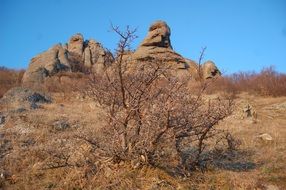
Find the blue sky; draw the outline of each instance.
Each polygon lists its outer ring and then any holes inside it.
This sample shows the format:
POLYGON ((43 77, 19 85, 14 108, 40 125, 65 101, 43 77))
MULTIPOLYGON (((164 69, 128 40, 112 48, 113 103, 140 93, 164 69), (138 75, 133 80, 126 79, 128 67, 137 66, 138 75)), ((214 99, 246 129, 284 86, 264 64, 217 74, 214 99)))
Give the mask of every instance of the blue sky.
POLYGON ((72 35, 79 32, 83 34, 86 39, 93 38, 100 42, 107 48, 113 50, 118 39, 116 35, 110 32, 110 22, 123 28, 127 25, 138 28, 137 34, 139 38, 134 41, 133 47, 136 48, 146 35, 149 25, 156 20, 165 20, 171 28, 171 41, 174 49, 185 57, 197 60, 202 47, 207 46, 205 59, 213 60, 222 71, 229 74, 238 71, 258 71, 264 67, 272 65, 279 71, 286 72, 286 0, 175 0, 147 0, 141 1, 121 0, 7 0, 0 0, 0 66, 5 66, 11 68, 26 68, 31 58, 57 43, 66 43, 72 35))

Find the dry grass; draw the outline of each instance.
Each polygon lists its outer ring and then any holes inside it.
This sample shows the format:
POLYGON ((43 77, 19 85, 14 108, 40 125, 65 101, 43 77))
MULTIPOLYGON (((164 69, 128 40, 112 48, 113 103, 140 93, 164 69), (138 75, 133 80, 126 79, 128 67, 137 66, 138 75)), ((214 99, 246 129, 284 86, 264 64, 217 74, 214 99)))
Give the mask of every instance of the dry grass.
POLYGON ((285 115, 286 109, 286 97, 275 98, 251 96, 244 94, 238 96, 236 110, 232 116, 219 123, 219 128, 231 130, 241 141, 240 151, 233 160, 222 160, 221 163, 205 172, 194 172, 187 178, 179 178, 159 168, 144 166, 135 169, 131 167, 131 163, 108 163, 104 165, 97 163, 93 156, 99 153, 94 146, 79 136, 96 137, 98 131, 104 124, 102 113, 91 100, 79 98, 74 94, 67 98, 58 93, 53 93, 53 104, 43 105, 43 109, 32 110, 19 114, 11 114, 4 126, 0 128, 1 143, 0 172, 5 174, 5 178, 1 178, 2 188, 7 189, 106 189, 234 189, 263 189, 268 185, 275 185, 281 189, 285 188, 286 176, 284 172, 286 168, 285 159, 286 119, 285 115), (257 122, 253 123, 251 118, 242 119, 240 114, 244 103, 251 103, 258 113, 257 122), (50 164, 55 162, 55 154, 64 153, 70 156, 67 167, 49 168, 50 164), (269 133, 275 140, 270 143, 259 142, 255 137, 261 133, 269 133), (57 130, 54 126, 55 121, 66 120, 71 127, 63 130, 57 130))
POLYGON ((0 67, 0 98, 10 89, 16 86, 18 86, 22 83, 21 82, 24 72, 24 70, 16 70, 8 69, 4 67, 0 67))
MULTIPOLYGON (((54 103, 44 105, 41 109, 27 111, 19 113, 9 112, 4 125, 0 126, 0 189, 109 189, 220 189, 252 189, 263 190, 269 185, 273 185, 281 189, 286 189, 286 156, 286 115, 286 107, 285 86, 285 75, 277 73, 270 68, 265 70, 258 74, 241 74, 235 84, 234 76, 228 78, 220 79, 212 90, 232 93, 245 91, 249 93, 237 93, 235 112, 217 125, 219 129, 228 130, 240 140, 241 144, 238 151, 234 152, 231 157, 224 153, 204 173, 197 171, 192 172, 190 176, 184 178, 177 176, 165 169, 148 166, 141 166, 135 169, 130 162, 123 162, 115 163, 96 159, 101 153, 97 148, 97 143, 93 140, 100 135, 99 131, 106 125, 103 112, 94 101, 75 91, 84 88, 85 78, 81 73, 59 73, 55 78, 46 81, 46 90, 50 92, 54 103), (244 104, 251 104, 257 113, 257 118, 242 118, 242 111, 244 104), (273 138, 273 142, 264 142, 255 137, 262 133, 269 133, 273 138), (59 128, 54 124, 62 121, 68 123, 68 128, 59 128), (278 89, 275 85, 280 85, 278 89)), ((9 81, 15 81, 17 75, 10 76, 14 71, 4 70, 2 80, 8 77, 9 81)), ((206 97, 210 99, 216 98, 215 93, 206 97)), ((0 110, 3 114, 8 110, 0 110)), ((7 82, 2 84, 16 84, 7 82)))
POLYGON ((219 125, 223 128, 227 128, 232 131, 235 136, 240 138, 241 142, 241 149, 250 151, 250 156, 248 161, 256 165, 252 170, 248 171, 247 176, 252 176, 244 179, 245 173, 237 173, 237 172, 230 174, 237 176, 233 178, 229 177, 237 186, 239 182, 244 181, 245 185, 243 189, 252 189, 263 186, 270 183, 282 188, 282 189, 286 187, 286 177, 285 173, 286 167, 285 157, 286 149, 286 127, 286 119, 285 115, 286 111, 286 97, 277 98, 253 96, 249 95, 243 94, 238 96, 237 112, 219 125), (243 107, 246 103, 250 103, 257 111, 257 118, 255 122, 253 122, 252 118, 241 119, 240 113, 243 107), (270 142, 264 142, 257 138, 258 135, 264 133, 270 134, 274 140, 270 142))
POLYGON ((61 93, 64 95, 70 94, 71 93, 75 91, 81 91, 81 90, 86 88, 87 87, 88 79, 89 76, 90 75, 79 72, 62 72, 58 73, 52 77, 46 79, 43 85, 42 89, 47 92, 54 92, 61 93))

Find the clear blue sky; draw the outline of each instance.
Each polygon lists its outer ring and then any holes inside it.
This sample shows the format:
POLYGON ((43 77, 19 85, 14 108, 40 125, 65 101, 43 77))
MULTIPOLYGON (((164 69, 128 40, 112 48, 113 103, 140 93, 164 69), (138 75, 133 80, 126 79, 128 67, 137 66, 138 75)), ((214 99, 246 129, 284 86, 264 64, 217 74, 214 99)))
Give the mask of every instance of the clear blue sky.
POLYGON ((258 71, 265 66, 274 65, 276 69, 282 72, 286 72, 286 0, 175 0, 144 0, 138 1, 124 0, 10 0, 0 0, 0 66, 5 66, 11 68, 26 68, 31 58, 55 44, 67 42, 70 36, 78 32, 82 33, 86 39, 93 38, 100 42, 107 48, 113 50, 118 39, 114 33, 109 32, 110 22, 123 28, 127 25, 138 27, 138 38, 132 47, 136 48, 146 34, 149 26, 154 20, 165 20, 171 28, 171 40, 174 49, 185 57, 197 60, 202 46, 207 46, 205 58, 215 61, 219 68, 226 73, 254 70, 258 71))

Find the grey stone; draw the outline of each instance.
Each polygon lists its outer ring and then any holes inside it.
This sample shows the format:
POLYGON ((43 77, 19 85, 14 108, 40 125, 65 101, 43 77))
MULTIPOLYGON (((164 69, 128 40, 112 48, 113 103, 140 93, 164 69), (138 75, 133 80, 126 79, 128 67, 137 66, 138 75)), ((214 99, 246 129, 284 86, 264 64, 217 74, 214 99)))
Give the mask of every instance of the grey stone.
POLYGON ((259 135, 256 137, 260 139, 264 142, 272 142, 273 141, 273 137, 269 134, 268 133, 264 133, 259 135))
POLYGON ((24 75, 22 81, 24 85, 29 86, 40 84, 44 82, 45 78, 53 75, 61 71, 69 71, 70 67, 67 56, 67 50, 63 48, 61 44, 58 44, 44 52, 31 59, 29 66, 24 75))
POLYGON ((36 88, 43 84, 48 77, 52 77, 60 72, 86 72, 87 68, 91 71, 97 72, 102 69, 105 65, 109 64, 114 61, 112 54, 107 50, 98 42, 92 39, 84 41, 82 34, 78 33, 70 37, 69 43, 65 45, 59 44, 56 45, 44 52, 31 59, 29 66, 24 75, 22 81, 25 86, 36 88))
POLYGON ((20 87, 15 87, 6 92, 0 101, 0 104, 5 105, 8 109, 13 110, 18 113, 25 111, 28 109, 35 109, 40 107, 40 104, 44 104, 51 103, 52 99, 48 96, 41 92, 35 91, 28 88, 20 87))
POLYGON ((54 130, 55 129, 59 131, 62 131, 67 129, 70 128, 70 124, 65 120, 59 120, 53 123, 54 130))
POLYGON ((27 98, 28 101, 32 103, 51 103, 51 99, 50 98, 43 95, 39 93, 35 92, 27 98))
POLYGON ((16 109, 15 112, 16 113, 21 113, 27 111, 26 109, 21 107, 21 108, 16 109))
POLYGON ((4 124, 5 122, 5 116, 4 115, 0 115, 0 125, 4 124))

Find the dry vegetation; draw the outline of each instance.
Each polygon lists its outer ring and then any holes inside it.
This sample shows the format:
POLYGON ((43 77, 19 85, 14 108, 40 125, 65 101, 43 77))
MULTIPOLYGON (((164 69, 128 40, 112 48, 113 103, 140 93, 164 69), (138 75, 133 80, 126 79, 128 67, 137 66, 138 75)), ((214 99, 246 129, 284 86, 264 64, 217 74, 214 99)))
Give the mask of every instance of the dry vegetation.
MULTIPOLYGON (((285 188, 285 157, 286 153, 285 140, 286 132, 285 128, 286 122, 285 114, 286 110, 286 97, 275 98, 252 96, 242 94, 237 97, 235 109, 232 115, 217 124, 216 129, 230 131, 236 138, 240 139, 240 145, 236 151, 229 152, 223 151, 204 171, 191 171, 190 176, 182 177, 175 175, 164 168, 146 164, 140 160, 131 162, 127 161, 115 162, 100 147, 101 143, 96 140, 104 137, 101 132, 107 125, 104 113, 92 99, 72 96, 68 99, 53 93, 53 103, 44 105, 42 109, 30 110, 20 113, 12 113, 7 119, 5 125, 0 130, 1 139, 0 166, 5 178, 0 177, 3 189, 117 189, 259 189, 263 190, 268 185, 275 185, 281 189, 285 188), (258 112, 257 121, 253 123, 252 118, 243 118, 241 110, 246 102, 251 104, 258 112), (256 137, 261 133, 268 133, 275 139, 270 142, 261 141, 256 137), (141 164, 136 167, 137 162, 141 164)), ((116 136, 105 140, 116 141, 116 136)), ((210 99, 217 98, 211 95, 210 99)))
POLYGON ((23 70, 16 70, 8 69, 4 67, 0 67, 0 98, 10 89, 16 86, 20 86, 23 75, 25 71, 23 70))
POLYGON ((282 73, 275 71, 274 67, 263 68, 259 73, 253 72, 241 72, 230 75, 225 76, 216 80, 212 85, 209 90, 209 92, 217 92, 221 91, 225 92, 234 93, 248 92, 250 94, 264 96, 271 96, 275 97, 280 96, 286 96, 286 75, 282 73))
MULTIPOLYGON (((74 189, 185 189, 252 189, 261 190, 273 188, 286 189, 285 161, 286 149, 286 120, 285 75, 277 72, 271 67, 263 70, 259 73, 241 73, 196 84, 188 79, 175 77, 174 70, 160 61, 149 60, 142 64, 131 64, 122 57, 127 52, 135 32, 127 28, 126 32, 121 32, 117 27, 112 28, 121 38, 115 56, 115 63, 107 68, 103 73, 86 75, 81 73, 59 73, 55 76, 47 79, 41 89, 52 96, 52 103, 40 105, 37 109, 27 109, 23 111, 5 105, 1 107, 0 114, 5 115, 5 122, 0 125, 0 189, 74 189), (270 141, 265 141, 257 137, 264 132, 274 138, 270 141), (246 104, 248 109, 253 109, 250 114, 245 115, 246 104), (228 96, 221 96, 218 92, 226 92, 228 96)), ((1 91, 5 86, 5 91, 14 86, 18 85, 21 78, 20 72, 1 69, 1 91)))
POLYGON ((146 61, 142 64, 123 60, 123 55, 133 36, 134 31, 129 30, 125 33, 120 32, 117 28, 113 28, 122 38, 118 46, 115 63, 100 74, 94 74, 91 79, 86 94, 96 102, 106 112, 105 119, 107 122, 102 131, 104 135, 96 141, 100 149, 114 162, 129 162, 135 167, 142 165, 164 168, 176 175, 189 176, 190 172, 199 169, 205 169, 207 164, 212 162, 212 155, 225 149, 232 151, 235 147, 235 143, 231 135, 215 128, 216 124, 232 113, 233 102, 232 99, 221 99, 205 100, 202 95, 205 88, 203 83, 199 93, 195 95, 189 87, 190 77, 182 78, 178 79, 174 69, 157 59, 156 61, 152 60, 146 61), (221 145, 227 143, 227 148, 221 145))

